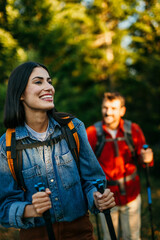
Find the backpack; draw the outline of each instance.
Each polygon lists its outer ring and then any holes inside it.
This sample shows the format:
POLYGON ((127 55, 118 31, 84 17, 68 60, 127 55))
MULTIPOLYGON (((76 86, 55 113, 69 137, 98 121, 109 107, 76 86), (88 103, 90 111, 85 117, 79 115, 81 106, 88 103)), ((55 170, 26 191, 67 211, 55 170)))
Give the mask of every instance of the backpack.
POLYGON ((79 138, 76 130, 72 121, 71 121, 65 126, 61 126, 62 134, 54 138, 42 142, 36 141, 32 143, 26 144, 22 144, 20 140, 16 141, 15 134, 15 129, 7 129, 6 134, 6 147, 8 164, 13 177, 17 182, 19 187, 25 191, 25 186, 22 174, 22 162, 23 164, 22 157, 22 150, 25 149, 32 148, 40 146, 49 145, 53 145, 57 143, 63 139, 65 139, 72 154, 74 159, 75 159, 76 163, 79 172, 80 174, 79 159, 79 151, 80 147, 79 138))
POLYGON ((100 157, 101 154, 103 149, 106 142, 110 142, 113 141, 115 146, 116 156, 120 155, 119 154, 118 146, 117 141, 126 141, 127 144, 131 152, 133 160, 134 159, 136 158, 136 155, 134 143, 132 138, 131 127, 132 122, 128 120, 124 120, 124 137, 120 137, 116 138, 115 139, 111 138, 106 139, 102 127, 102 121, 96 122, 94 125, 96 129, 97 135, 97 142, 95 150, 95 155, 98 157, 96 158, 100 157))

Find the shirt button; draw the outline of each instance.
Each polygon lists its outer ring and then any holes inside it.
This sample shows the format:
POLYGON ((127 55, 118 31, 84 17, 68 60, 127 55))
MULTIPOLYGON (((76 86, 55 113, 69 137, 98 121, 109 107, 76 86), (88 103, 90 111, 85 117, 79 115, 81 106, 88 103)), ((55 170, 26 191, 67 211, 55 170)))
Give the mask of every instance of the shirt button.
POLYGON ((58 201, 58 198, 56 196, 55 201, 58 201))
POLYGON ((52 182, 54 182, 54 179, 49 180, 52 182))

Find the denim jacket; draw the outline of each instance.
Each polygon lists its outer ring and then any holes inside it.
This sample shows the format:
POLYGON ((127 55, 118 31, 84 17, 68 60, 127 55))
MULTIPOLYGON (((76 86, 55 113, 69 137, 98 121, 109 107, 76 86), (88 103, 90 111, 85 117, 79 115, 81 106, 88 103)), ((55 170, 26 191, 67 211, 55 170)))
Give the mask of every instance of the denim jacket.
MULTIPOLYGON (((41 226, 45 224, 43 217, 31 218, 23 218, 23 214, 25 206, 32 203, 32 196, 36 191, 34 185, 42 181, 51 191, 51 195, 50 195, 52 206, 50 210, 52 222, 71 221, 85 214, 88 209, 92 212, 96 211, 94 203, 93 192, 98 191, 93 184, 93 181, 100 179, 106 184, 105 175, 96 158, 92 150, 88 141, 84 124, 79 120, 76 117, 73 122, 78 134, 80 142, 80 167, 81 179, 76 164, 65 140, 64 139, 52 146, 40 146, 35 148, 23 150, 22 155, 23 161, 22 172, 27 191, 25 192, 18 187, 17 183, 13 178, 8 165, 6 154, 6 142, 5 133, 0 139, 0 223, 5 227, 25 228, 25 229, 38 226, 41 226)), ((24 143, 30 143, 36 140, 26 128, 25 126, 20 126, 16 128, 16 139, 20 140, 24 143)), ((47 139, 55 137, 61 134, 61 126, 52 118, 50 118, 47 139)))

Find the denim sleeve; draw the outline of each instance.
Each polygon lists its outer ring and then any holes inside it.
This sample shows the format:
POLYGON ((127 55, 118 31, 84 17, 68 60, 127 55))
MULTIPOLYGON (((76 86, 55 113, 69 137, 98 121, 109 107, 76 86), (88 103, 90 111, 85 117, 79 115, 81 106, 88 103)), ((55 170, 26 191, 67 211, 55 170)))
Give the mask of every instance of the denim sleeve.
POLYGON ((13 178, 9 168, 6 155, 3 146, 5 146, 5 141, 2 142, 2 139, 0 142, 0 224, 5 227, 23 228, 27 228, 33 226, 34 226, 34 219, 32 218, 27 218, 23 219, 23 215, 24 209, 27 204, 32 204, 30 203, 25 201, 24 196, 24 191, 20 189, 17 185, 16 181, 13 178))
POLYGON ((80 142, 80 156, 79 154, 80 162, 80 173, 82 181, 82 186, 87 198, 88 202, 88 206, 90 211, 93 212, 97 211, 95 207, 94 202, 93 193, 98 190, 97 189, 94 185, 93 182, 94 182, 98 179, 102 180, 104 184, 104 189, 106 186, 106 178, 104 173, 92 149, 88 141, 88 140, 85 127, 83 123, 81 121, 77 127, 77 130, 80 142))
POLYGON ((26 229, 32 227, 34 227, 34 218, 22 218, 25 206, 31 203, 27 202, 19 202, 17 201, 13 203, 12 204, 9 210, 9 225, 12 227, 18 228, 22 228, 26 229))

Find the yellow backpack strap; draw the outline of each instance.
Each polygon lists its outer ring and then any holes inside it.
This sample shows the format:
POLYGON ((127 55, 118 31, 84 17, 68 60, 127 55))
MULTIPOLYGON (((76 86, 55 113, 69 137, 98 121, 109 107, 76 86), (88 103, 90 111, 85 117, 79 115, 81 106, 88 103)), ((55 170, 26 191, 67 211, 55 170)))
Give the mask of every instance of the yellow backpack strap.
POLYGON ((6 134, 6 146, 7 158, 9 167, 14 179, 17 181, 17 180, 14 168, 13 159, 11 155, 11 146, 12 134, 15 133, 15 129, 7 129, 6 134))
MULTIPOLYGON (((69 128, 71 131, 76 143, 78 155, 77 158, 79 156, 80 146, 79 138, 77 132, 75 128, 72 120, 67 124, 69 128)), ((62 118, 65 119, 69 118, 69 116, 68 116, 64 117, 62 118)))
MULTIPOLYGON (((61 130, 62 128, 62 133, 64 134, 65 138, 66 141, 75 161, 80 175, 81 175, 80 172, 80 168, 79 155, 80 147, 79 138, 76 130, 72 121, 70 121, 67 125, 63 126, 62 126, 61 130)), ((64 118, 68 118, 70 117, 66 117, 64 118)))
POLYGON ((79 155, 80 148, 80 144, 78 135, 76 130, 75 129, 74 125, 72 121, 71 120, 68 124, 68 126, 70 129, 72 133, 76 143, 78 154, 79 155))
POLYGON ((80 170, 80 166, 79 155, 80 147, 79 138, 76 130, 72 121, 71 121, 67 124, 68 125, 63 128, 65 133, 66 139, 67 142, 70 150, 75 160, 80 176, 81 176, 80 170))

